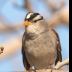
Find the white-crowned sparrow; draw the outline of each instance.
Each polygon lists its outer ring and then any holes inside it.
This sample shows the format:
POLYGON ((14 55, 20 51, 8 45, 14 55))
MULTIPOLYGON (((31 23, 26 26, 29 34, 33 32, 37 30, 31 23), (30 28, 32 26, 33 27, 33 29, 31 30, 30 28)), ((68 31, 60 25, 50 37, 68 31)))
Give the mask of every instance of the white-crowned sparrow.
POLYGON ((50 28, 49 27, 46 21, 39 13, 34 13, 30 12, 26 15, 25 22, 25 32, 22 39, 22 52, 23 60, 24 68, 25 66, 26 70, 30 70, 31 68, 29 67, 34 66, 35 68, 35 70, 44 69, 48 67, 49 65, 53 65, 55 62, 55 65, 58 61, 62 61, 61 48, 60 41, 59 37, 57 33, 54 29, 50 28))

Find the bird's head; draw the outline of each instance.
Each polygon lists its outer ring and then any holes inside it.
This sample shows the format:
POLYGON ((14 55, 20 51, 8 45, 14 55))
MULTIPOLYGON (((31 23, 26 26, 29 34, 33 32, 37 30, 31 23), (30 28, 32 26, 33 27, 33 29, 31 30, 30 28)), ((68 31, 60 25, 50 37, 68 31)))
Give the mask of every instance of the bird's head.
POLYGON ((42 16, 38 13, 29 12, 26 16, 25 19, 25 24, 24 22, 25 27, 25 31, 28 33, 41 33, 44 29, 45 31, 46 27, 48 27, 48 26, 47 22, 43 19, 43 16, 42 16))

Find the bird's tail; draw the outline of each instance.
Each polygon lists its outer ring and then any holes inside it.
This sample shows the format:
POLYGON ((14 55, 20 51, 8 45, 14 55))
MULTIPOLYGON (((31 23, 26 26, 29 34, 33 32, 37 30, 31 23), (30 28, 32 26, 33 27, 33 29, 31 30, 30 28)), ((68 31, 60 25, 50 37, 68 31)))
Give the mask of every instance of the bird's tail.
POLYGON ((57 49, 57 58, 55 62, 55 66, 56 65, 58 61, 62 62, 62 58, 61 49, 60 41, 58 33, 53 29, 52 30, 55 34, 57 38, 57 42, 58 40, 57 44, 58 42, 57 46, 58 44, 57 49))
POLYGON ((57 58, 55 62, 55 66, 58 62, 58 61, 62 62, 62 55, 60 50, 57 50, 57 58))

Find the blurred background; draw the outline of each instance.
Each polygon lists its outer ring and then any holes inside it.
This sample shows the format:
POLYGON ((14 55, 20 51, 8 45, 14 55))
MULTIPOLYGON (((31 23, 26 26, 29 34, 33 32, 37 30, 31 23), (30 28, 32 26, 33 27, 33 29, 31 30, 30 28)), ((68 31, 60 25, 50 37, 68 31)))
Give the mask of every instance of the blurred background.
MULTIPOLYGON (((24 24, 24 19, 26 15, 29 11, 37 12, 41 14, 46 20, 48 22, 49 26, 55 29, 58 33, 60 37, 60 39, 62 50, 63 61, 69 57, 69 0, 0 0, 0 46, 3 45, 4 47, 4 51, 1 55, 0 53, 0 70, 1 72, 4 71, 24 71, 24 69, 22 61, 21 48, 22 42, 22 38, 24 31, 24 27, 23 22, 24 24)), ((65 70, 69 70, 69 67, 67 66, 65 66, 62 68, 61 69, 65 70)))

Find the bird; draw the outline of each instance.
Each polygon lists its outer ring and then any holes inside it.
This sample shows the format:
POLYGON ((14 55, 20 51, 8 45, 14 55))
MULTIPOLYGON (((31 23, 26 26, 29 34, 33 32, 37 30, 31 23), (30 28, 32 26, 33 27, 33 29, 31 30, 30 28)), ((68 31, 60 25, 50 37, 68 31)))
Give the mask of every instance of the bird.
POLYGON ((56 65, 59 60, 61 62, 62 60, 62 56, 61 51, 62 51, 60 41, 59 35, 58 34, 53 28, 49 27, 48 23, 46 21, 43 17, 43 15, 42 17, 39 13, 29 12, 28 12, 24 20, 25 21, 24 23, 25 27, 25 31, 22 38, 22 51, 21 49, 22 53, 22 57, 24 66, 26 70, 27 71, 31 72, 33 70, 32 67, 33 65, 36 71, 37 70, 49 68, 52 69, 53 67, 54 62, 55 64, 56 65))

